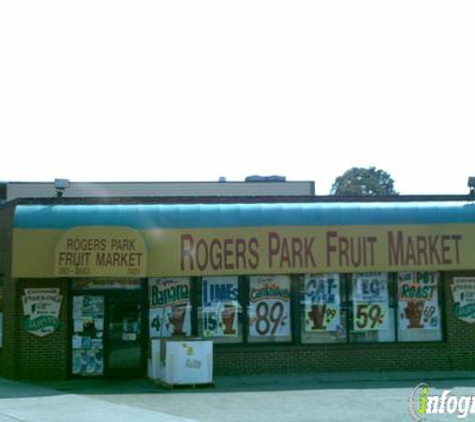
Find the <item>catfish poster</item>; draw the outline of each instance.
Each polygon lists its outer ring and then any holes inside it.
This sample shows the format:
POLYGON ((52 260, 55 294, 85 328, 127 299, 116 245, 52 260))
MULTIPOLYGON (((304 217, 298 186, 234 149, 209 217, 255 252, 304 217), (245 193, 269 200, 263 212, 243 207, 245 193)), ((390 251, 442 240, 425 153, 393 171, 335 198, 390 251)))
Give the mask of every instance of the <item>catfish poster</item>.
POLYGON ((340 282, 338 274, 315 275, 311 274, 307 274, 304 279, 305 289, 305 332, 337 331, 340 324, 340 282))

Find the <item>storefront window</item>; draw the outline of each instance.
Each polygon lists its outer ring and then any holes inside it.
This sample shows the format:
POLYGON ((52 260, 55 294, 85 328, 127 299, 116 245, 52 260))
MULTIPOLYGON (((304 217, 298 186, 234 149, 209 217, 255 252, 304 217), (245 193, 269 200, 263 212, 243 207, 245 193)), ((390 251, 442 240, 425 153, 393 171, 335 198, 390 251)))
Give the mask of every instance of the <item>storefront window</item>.
POLYGON ((441 315, 440 309, 439 294, 439 287, 440 273, 414 272, 402 272, 397 274, 398 290, 398 340, 407 342, 414 341, 438 341, 442 340, 441 315))
POLYGON ((238 280, 237 276, 227 277, 204 277, 201 281, 201 306, 198 312, 199 320, 199 331, 204 339, 212 339, 216 343, 235 343, 242 342, 242 308, 240 302, 238 280))
POLYGON ((342 308, 343 285, 340 281, 340 274, 306 274, 303 279, 303 288, 301 298, 301 306, 302 312, 301 317, 302 333, 301 331, 302 343, 339 343, 347 341, 346 324, 346 310, 342 308))
POLYGON ((286 276, 275 276, 251 276, 249 282, 249 300, 248 311, 249 327, 248 342, 287 342, 292 340, 292 327, 291 310, 290 277, 286 276))
POLYGON ((189 278, 157 278, 153 279, 149 279, 149 310, 150 338, 159 338, 181 336, 191 336, 192 327, 191 322, 191 304, 190 300, 191 296, 191 287, 189 278))
POLYGON ((305 275, 302 279, 300 312, 301 316, 301 340, 302 344, 321 343, 362 343, 381 342, 442 341, 442 335, 439 287, 440 273, 435 273, 400 272, 400 273, 310 274, 305 275))
POLYGON ((351 290, 351 296, 352 304, 350 342, 384 342, 395 341, 395 329, 394 318, 395 312, 394 305, 394 301, 390 301, 388 277, 387 273, 357 273, 352 275, 351 290))

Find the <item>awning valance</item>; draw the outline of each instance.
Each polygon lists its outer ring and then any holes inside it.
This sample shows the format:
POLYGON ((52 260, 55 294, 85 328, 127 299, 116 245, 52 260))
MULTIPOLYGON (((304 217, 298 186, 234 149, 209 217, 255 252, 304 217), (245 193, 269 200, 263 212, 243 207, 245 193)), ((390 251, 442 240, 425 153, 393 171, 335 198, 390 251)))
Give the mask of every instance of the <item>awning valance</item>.
POLYGON ((65 229, 77 226, 126 226, 139 230, 159 228, 165 229, 192 228, 254 227, 265 226, 297 226, 386 225, 439 224, 462 223, 475 223, 475 204, 464 202, 419 202, 361 203, 313 203, 229 204, 129 205, 64 205, 44 206, 40 205, 20 206, 16 207, 14 224, 14 228, 43 229, 65 229))

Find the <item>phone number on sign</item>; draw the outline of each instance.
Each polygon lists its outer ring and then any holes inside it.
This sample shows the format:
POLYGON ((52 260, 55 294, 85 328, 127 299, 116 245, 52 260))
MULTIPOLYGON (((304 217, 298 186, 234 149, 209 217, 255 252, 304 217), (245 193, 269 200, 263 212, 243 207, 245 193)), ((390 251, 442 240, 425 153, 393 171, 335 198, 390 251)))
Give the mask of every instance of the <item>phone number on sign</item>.
MULTIPOLYGON (((58 270, 58 274, 67 276, 68 275, 76 275, 81 276, 94 275, 95 270, 88 267, 60 267, 58 270)), ((130 268, 121 269, 121 273, 125 275, 135 275, 140 276, 140 268, 132 268, 128 267, 130 268)))

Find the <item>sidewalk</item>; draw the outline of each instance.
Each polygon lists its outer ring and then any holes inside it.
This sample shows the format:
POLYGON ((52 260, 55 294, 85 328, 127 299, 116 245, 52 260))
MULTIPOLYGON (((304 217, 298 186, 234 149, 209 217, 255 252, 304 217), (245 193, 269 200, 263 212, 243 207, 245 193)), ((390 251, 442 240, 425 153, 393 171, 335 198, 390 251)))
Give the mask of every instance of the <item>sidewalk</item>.
POLYGON ((214 385, 199 387, 194 390, 186 386, 169 389, 160 386, 147 379, 118 380, 96 379, 75 379, 64 381, 37 383, 37 385, 52 388, 58 391, 91 394, 104 394, 151 393, 160 394, 198 391, 203 392, 262 391, 349 388, 350 386, 362 388, 376 388, 381 385, 415 385, 421 382, 454 381, 475 381, 475 371, 396 371, 392 372, 355 372, 335 373, 331 372, 310 374, 286 374, 219 376, 214 376, 214 385))
POLYGON ((194 420, 175 416, 128 405, 128 404, 113 403, 88 397, 87 395, 67 394, 53 388, 8 380, 0 378, 0 422, 103 422, 107 421, 122 422, 138 421, 143 422, 195 422, 194 420))
MULTIPOLYGON (((118 422, 132 421, 153 422, 240 422, 251 420, 262 422, 359 421, 373 420, 390 422, 411 421, 408 411, 408 397, 413 387, 425 380, 433 390, 451 389, 454 394, 475 394, 475 371, 439 371, 435 372, 390 372, 372 373, 366 372, 281 375, 217 376, 213 387, 191 389, 187 388, 164 389, 145 379, 127 380, 110 380, 94 379, 30 384, 0 379, 0 422, 103 422, 111 420, 118 422)), ((435 418, 430 420, 457 420, 454 414, 452 419, 435 418)))
POLYGON ((221 376, 215 377, 216 388, 223 391, 248 389, 251 390, 278 390, 305 389, 312 388, 321 389, 330 388, 334 389, 341 388, 347 388, 352 385, 367 386, 363 388, 376 387, 382 384, 389 385, 393 383, 400 384, 414 385, 421 382, 451 381, 456 380, 475 381, 475 371, 395 371, 393 372, 356 372, 334 373, 301 374, 281 375, 256 375, 234 376, 221 376))

